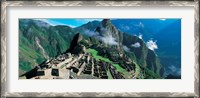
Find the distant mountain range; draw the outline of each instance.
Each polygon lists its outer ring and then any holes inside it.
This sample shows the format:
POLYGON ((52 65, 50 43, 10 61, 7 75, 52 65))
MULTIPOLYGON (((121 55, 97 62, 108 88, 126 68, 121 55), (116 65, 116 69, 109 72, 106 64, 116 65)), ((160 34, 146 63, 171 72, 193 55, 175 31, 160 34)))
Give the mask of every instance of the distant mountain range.
POLYGON ((155 40, 158 47, 158 49, 155 49, 156 54, 157 54, 160 59, 161 63, 164 67, 166 71, 166 74, 180 75, 181 71, 180 68, 181 70, 181 19, 136 19, 132 20, 128 19, 119 19, 115 20, 112 20, 112 22, 120 31, 125 32, 132 35, 142 36, 142 39, 146 42, 150 41, 149 40, 155 40))
MULTIPOLYGON (((166 74, 171 74, 180 76, 181 70, 181 19, 112 19, 111 21, 114 26, 120 31, 128 34, 137 36, 142 38, 144 41, 146 43, 150 41, 155 41, 158 48, 154 50, 160 59, 161 64, 164 66, 166 74)), ((98 25, 101 22, 95 21, 93 21, 79 27, 78 28, 77 30, 82 33, 84 33, 87 35, 91 35, 96 34, 88 31, 94 31, 94 30, 98 25), (92 28, 89 27, 92 26, 92 28), (79 29, 81 28, 82 30, 79 29)))
POLYGON ((170 21, 165 24, 167 26, 159 27, 153 30, 153 26, 146 29, 146 25, 150 25, 150 22, 144 23, 143 21, 139 20, 132 23, 127 20, 113 20, 105 19, 101 22, 97 21, 93 21, 76 28, 72 28, 68 26, 60 25, 56 26, 52 26, 44 22, 39 20, 25 19, 20 19, 19 22, 19 75, 26 73, 35 68, 35 66, 42 64, 44 61, 54 59, 58 57, 59 55, 68 53, 77 54, 90 53, 96 59, 93 53, 94 51, 97 51, 99 56, 103 57, 104 59, 108 59, 108 62, 112 62, 114 66, 122 69, 117 69, 120 73, 124 74, 121 76, 124 77, 128 74, 134 73, 135 78, 141 79, 146 78, 164 78, 165 74, 177 75, 176 70, 175 72, 171 71, 169 66, 175 66, 175 69, 180 69, 180 57, 179 53, 180 43, 177 38, 179 32, 173 32, 167 28, 180 29, 175 26, 181 21, 170 21), (158 47, 157 51, 148 47, 147 42, 152 39, 157 41, 158 47), (150 31, 155 31, 155 34, 145 34, 150 31), (165 35, 164 31, 165 32, 169 32, 162 39, 161 35, 165 35), (81 52, 83 47, 85 47, 86 51, 81 52), (176 46, 176 49, 171 48, 176 46), (129 32, 133 30, 135 32, 129 32), (134 65, 134 68, 130 67, 134 65), (119 71, 123 69, 125 71, 119 71), (159 33, 162 31, 164 33, 159 33), (139 36, 141 34, 142 38, 139 36), (92 50, 93 52, 88 52, 92 50), (176 33, 177 35, 173 34, 176 33), (172 37, 168 36, 174 36, 172 37))

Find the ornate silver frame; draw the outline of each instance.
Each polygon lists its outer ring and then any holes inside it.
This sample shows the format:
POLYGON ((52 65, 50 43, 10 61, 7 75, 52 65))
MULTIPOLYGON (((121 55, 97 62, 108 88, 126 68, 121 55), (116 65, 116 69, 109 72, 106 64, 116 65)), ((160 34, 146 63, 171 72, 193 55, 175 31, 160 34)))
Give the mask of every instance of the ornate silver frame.
POLYGON ((62 97, 111 97, 199 97, 199 1, 64 1, 60 2, 52 1, 5 1, 3 0, 1 3, 1 96, 2 98, 7 97, 62 97), (22 92, 18 93, 12 93, 6 92, 6 63, 6 16, 6 8, 9 6, 184 6, 193 6, 195 9, 195 52, 195 75, 194 79, 195 77, 194 85, 195 83, 194 90, 195 89, 194 93, 180 92, 182 93, 174 93, 170 92, 164 93, 162 92, 156 93, 144 92, 146 93, 134 92, 119 92, 121 93, 112 92, 106 93, 108 92, 99 92, 91 93, 93 92, 88 93, 84 92, 71 93, 69 92, 61 93, 47 92, 49 93, 40 92, 36 92, 26 93, 22 92))

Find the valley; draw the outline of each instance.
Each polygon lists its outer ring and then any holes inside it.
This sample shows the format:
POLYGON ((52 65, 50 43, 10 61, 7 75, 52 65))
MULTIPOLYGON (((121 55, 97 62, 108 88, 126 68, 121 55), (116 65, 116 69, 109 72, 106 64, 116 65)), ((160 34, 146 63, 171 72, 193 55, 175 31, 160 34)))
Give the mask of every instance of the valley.
POLYGON ((20 40, 19 45, 19 78, 22 79, 161 79, 165 78, 165 69, 161 63, 160 64, 160 59, 157 55, 155 51, 148 47, 147 43, 142 39, 138 36, 125 33, 119 30, 112 23, 110 19, 104 19, 100 22, 94 21, 76 28, 72 28, 68 26, 56 25, 58 26, 52 26, 48 24, 38 20, 30 20, 26 19, 24 20, 20 20, 19 35, 20 40))

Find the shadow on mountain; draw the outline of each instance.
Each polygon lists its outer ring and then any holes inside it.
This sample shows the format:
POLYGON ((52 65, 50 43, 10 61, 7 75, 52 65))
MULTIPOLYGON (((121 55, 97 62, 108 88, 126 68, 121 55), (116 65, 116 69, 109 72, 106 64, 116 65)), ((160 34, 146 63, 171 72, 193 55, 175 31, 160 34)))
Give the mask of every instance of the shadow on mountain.
POLYGON ((167 75, 168 76, 164 79, 181 79, 181 76, 179 75, 174 75, 171 74, 167 75))

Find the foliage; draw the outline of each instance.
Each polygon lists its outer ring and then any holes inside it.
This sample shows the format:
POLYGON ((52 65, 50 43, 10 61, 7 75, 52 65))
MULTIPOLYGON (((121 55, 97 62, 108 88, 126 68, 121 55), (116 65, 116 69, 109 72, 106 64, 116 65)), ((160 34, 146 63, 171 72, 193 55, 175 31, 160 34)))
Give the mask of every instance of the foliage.
POLYGON ((87 52, 91 53, 93 57, 97 59, 98 60, 103 60, 103 61, 111 63, 117 70, 118 71, 124 74, 125 78, 126 77, 130 76, 130 73, 124 69, 118 64, 114 64, 109 58, 106 58, 98 55, 98 51, 97 51, 94 49, 90 49, 92 48, 88 49, 87 48, 87 52))
POLYGON ((54 57, 64 52, 69 48, 71 41, 76 33, 73 29, 67 26, 51 26, 43 22, 38 20, 24 19, 20 19, 19 22, 19 71, 22 71, 19 73, 26 72, 32 68, 37 64, 39 64, 43 62, 43 61, 48 58, 44 58, 43 50, 38 45, 38 43, 41 45, 44 50, 44 51, 48 56, 49 57, 54 57), (37 44, 36 39, 38 39, 38 42, 37 44), (45 24, 46 25, 41 25, 41 24, 45 24))

